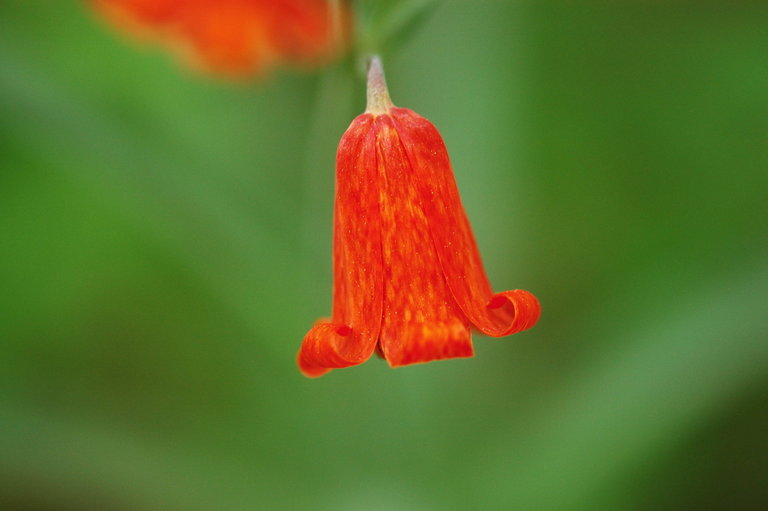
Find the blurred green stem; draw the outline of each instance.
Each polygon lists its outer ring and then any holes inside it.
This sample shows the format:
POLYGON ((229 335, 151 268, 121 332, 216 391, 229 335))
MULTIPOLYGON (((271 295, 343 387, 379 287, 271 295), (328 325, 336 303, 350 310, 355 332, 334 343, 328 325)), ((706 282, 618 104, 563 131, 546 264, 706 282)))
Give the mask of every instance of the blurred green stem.
POLYGON ((393 1, 371 0, 358 0, 355 4, 356 22, 355 61, 359 76, 362 80, 366 79, 368 58, 375 53, 379 55, 393 53, 413 35, 418 27, 427 19, 437 5, 437 0, 399 0, 393 1))

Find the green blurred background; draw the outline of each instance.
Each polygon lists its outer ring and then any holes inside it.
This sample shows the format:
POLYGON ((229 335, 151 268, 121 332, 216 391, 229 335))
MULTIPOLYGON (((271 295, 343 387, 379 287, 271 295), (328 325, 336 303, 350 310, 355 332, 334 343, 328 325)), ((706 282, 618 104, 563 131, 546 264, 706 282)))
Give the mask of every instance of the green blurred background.
POLYGON ((280 72, 265 83, 233 85, 187 72, 162 52, 138 48, 96 19, 81 3, 4 0, 0 5, 0 510, 170 510, 767 509, 768 496, 768 2, 472 2, 440 1, 385 58, 393 100, 433 120, 446 139, 465 204, 495 289, 526 288, 538 295, 544 312, 535 330, 499 341, 476 336, 476 357, 391 370, 379 359, 311 381, 298 373, 294 355, 313 320, 330 312, 333 163, 337 140, 364 103, 363 84, 346 62, 317 74, 280 72))

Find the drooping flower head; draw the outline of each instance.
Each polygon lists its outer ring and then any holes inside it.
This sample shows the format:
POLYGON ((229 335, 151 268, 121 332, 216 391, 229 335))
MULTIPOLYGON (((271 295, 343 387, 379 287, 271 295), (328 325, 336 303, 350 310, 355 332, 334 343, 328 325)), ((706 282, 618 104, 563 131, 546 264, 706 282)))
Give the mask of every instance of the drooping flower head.
POLYGON ((192 65, 215 73, 233 76, 263 73, 277 64, 312 65, 326 61, 340 50, 345 43, 348 21, 343 2, 331 2, 327 0, 91 0, 92 4, 110 20, 128 31, 161 44, 176 52, 192 65))
POLYGON ((333 252, 334 282, 332 319, 318 322, 306 335, 298 355, 298 366, 306 376, 317 377, 333 369, 364 363, 376 350, 392 367, 441 359, 472 356, 471 327, 496 338, 532 328, 540 317, 540 302, 528 291, 516 290, 493 294, 458 193, 445 145, 436 128, 427 120, 409 109, 394 107, 389 98, 379 59, 372 59, 368 80, 368 105, 365 113, 355 118, 341 139, 337 154, 333 252))

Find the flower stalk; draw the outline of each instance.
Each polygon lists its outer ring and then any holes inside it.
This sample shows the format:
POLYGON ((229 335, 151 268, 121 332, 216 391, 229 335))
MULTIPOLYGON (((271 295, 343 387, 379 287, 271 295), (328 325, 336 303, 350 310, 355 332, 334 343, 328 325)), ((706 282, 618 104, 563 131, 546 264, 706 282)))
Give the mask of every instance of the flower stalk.
POLYGON ((381 60, 378 55, 373 55, 369 60, 367 83, 367 100, 366 113, 377 115, 385 113, 394 106, 391 100, 388 90, 381 60))

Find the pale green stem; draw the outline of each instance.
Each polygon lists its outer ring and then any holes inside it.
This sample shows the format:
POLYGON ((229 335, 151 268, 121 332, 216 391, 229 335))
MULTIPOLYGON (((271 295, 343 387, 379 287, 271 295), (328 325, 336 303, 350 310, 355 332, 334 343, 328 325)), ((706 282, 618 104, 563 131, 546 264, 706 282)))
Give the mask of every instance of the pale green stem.
POLYGON ((367 101, 366 112, 374 114, 384 114, 394 106, 390 98, 380 57, 374 54, 370 59, 369 64, 367 86, 367 101))

